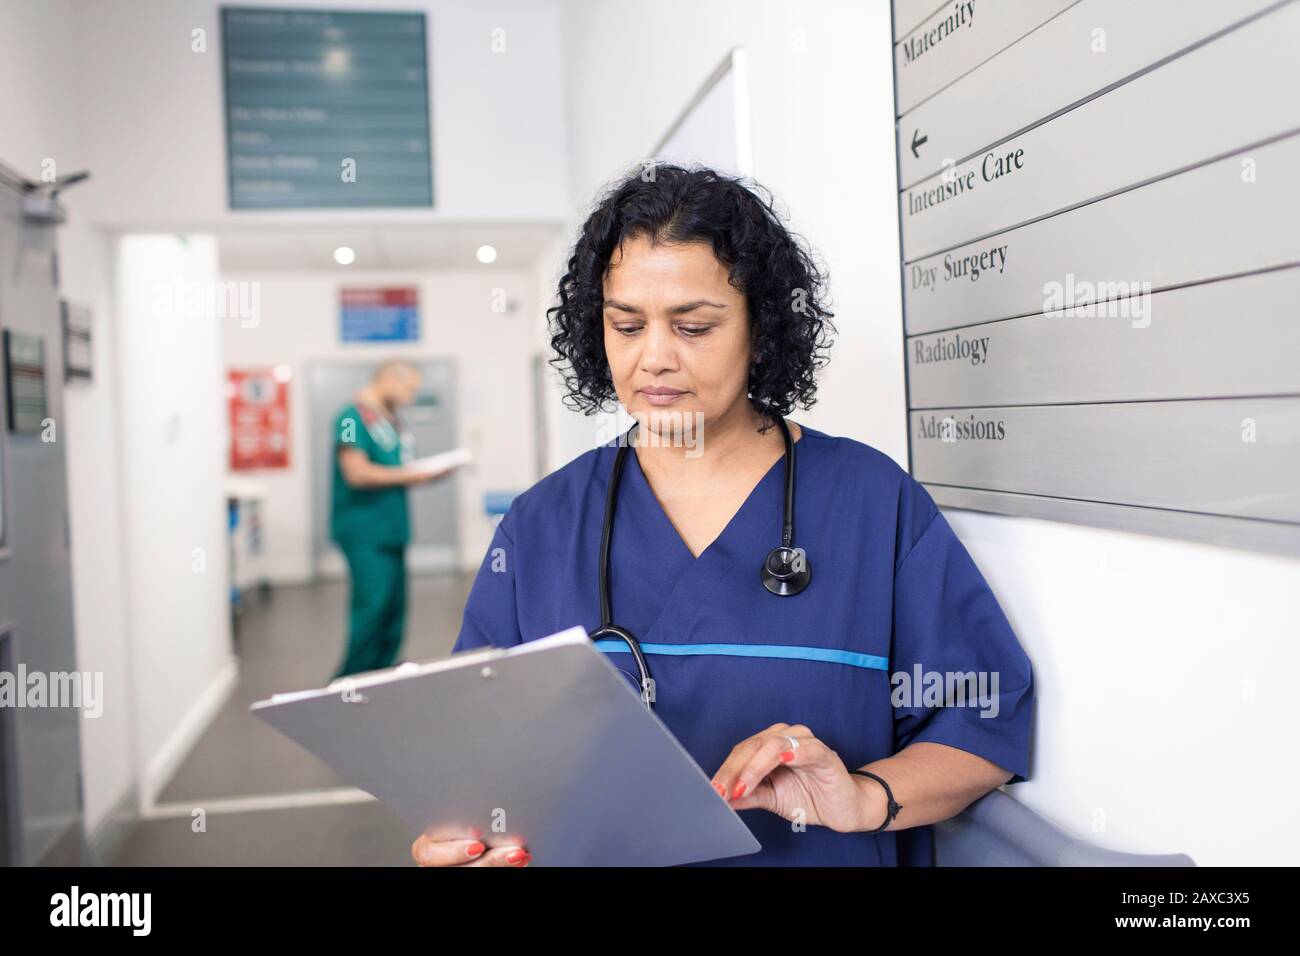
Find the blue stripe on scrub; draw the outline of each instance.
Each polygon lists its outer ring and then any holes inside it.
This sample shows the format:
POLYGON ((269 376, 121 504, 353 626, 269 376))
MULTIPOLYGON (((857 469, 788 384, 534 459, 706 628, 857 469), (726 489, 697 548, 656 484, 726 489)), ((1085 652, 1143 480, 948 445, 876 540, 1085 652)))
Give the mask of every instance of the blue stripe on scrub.
MULTIPOLYGON (((642 653, 675 656, 704 655, 806 660, 845 664, 866 669, 888 670, 888 661, 885 657, 836 649, 790 645, 705 643, 696 644, 641 643, 642 653)), ((623 641, 615 639, 603 639, 594 643, 602 651, 631 653, 623 641)))

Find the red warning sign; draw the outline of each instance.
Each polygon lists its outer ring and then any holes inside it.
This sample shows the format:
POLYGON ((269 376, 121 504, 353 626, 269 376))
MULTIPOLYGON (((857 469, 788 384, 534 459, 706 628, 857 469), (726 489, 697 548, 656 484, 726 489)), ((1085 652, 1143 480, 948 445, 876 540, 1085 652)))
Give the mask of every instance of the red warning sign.
POLYGON ((230 469, 236 471, 287 468, 289 464, 289 429, 288 396, 290 373, 286 366, 265 370, 229 370, 230 448, 230 469))

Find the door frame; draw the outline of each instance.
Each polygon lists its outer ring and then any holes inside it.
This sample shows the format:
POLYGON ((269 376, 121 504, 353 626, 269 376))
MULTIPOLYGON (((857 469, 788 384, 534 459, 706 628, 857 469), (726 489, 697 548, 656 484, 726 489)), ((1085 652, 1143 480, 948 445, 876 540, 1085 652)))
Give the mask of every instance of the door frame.
MULTIPOLYGON (((358 366, 373 369, 377 364, 390 358, 395 358, 421 366, 427 363, 444 363, 451 367, 455 414, 451 421, 453 447, 460 441, 460 364, 457 356, 437 353, 419 355, 381 354, 362 356, 318 356, 304 361, 302 400, 309 435, 307 453, 307 478, 310 488, 312 541, 311 568, 313 580, 322 581, 346 579, 347 569, 342 554, 321 527, 318 518, 330 504, 321 498, 330 494, 327 481, 323 488, 315 479, 314 469, 327 450, 320 445, 329 423, 314 420, 315 409, 311 398, 312 376, 316 369, 329 366, 358 366)), ((453 483, 453 498, 455 505, 451 519, 454 540, 447 546, 419 546, 413 543, 406 551, 407 572, 420 575, 449 573, 459 570, 462 532, 461 511, 464 489, 459 472, 446 479, 453 483)))

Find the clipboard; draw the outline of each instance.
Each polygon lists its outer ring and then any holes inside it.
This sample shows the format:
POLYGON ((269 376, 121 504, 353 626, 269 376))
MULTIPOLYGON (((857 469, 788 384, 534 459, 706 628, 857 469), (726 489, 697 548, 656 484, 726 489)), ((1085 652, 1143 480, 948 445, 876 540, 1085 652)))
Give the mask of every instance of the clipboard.
POLYGON ((525 845, 539 866, 666 866, 751 854, 762 847, 734 810, 712 788, 709 779, 662 722, 643 705, 636 690, 595 647, 581 627, 509 648, 476 650, 424 665, 410 664, 334 682, 327 688, 280 695, 252 704, 251 711, 386 804, 410 824, 412 841, 425 829, 444 825, 482 831, 485 845, 525 845))

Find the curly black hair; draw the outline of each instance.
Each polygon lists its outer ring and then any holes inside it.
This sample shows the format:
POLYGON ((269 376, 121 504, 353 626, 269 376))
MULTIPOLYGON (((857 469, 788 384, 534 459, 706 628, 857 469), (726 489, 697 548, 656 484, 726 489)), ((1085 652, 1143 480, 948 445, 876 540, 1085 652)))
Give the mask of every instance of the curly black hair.
POLYGON ((728 269, 730 284, 747 298, 752 350, 748 392, 753 407, 764 416, 789 414, 796 405, 809 409, 815 402, 815 373, 826 364, 835 329, 824 300, 826 279, 802 244, 780 221, 769 190, 703 167, 658 163, 640 168, 608 188, 586 220, 558 287, 558 305, 547 310, 554 356, 550 361, 564 379, 567 406, 589 415, 606 408, 616 396, 604 348, 603 283, 613 251, 625 240, 641 235, 656 243, 709 242, 718 261, 728 269))

